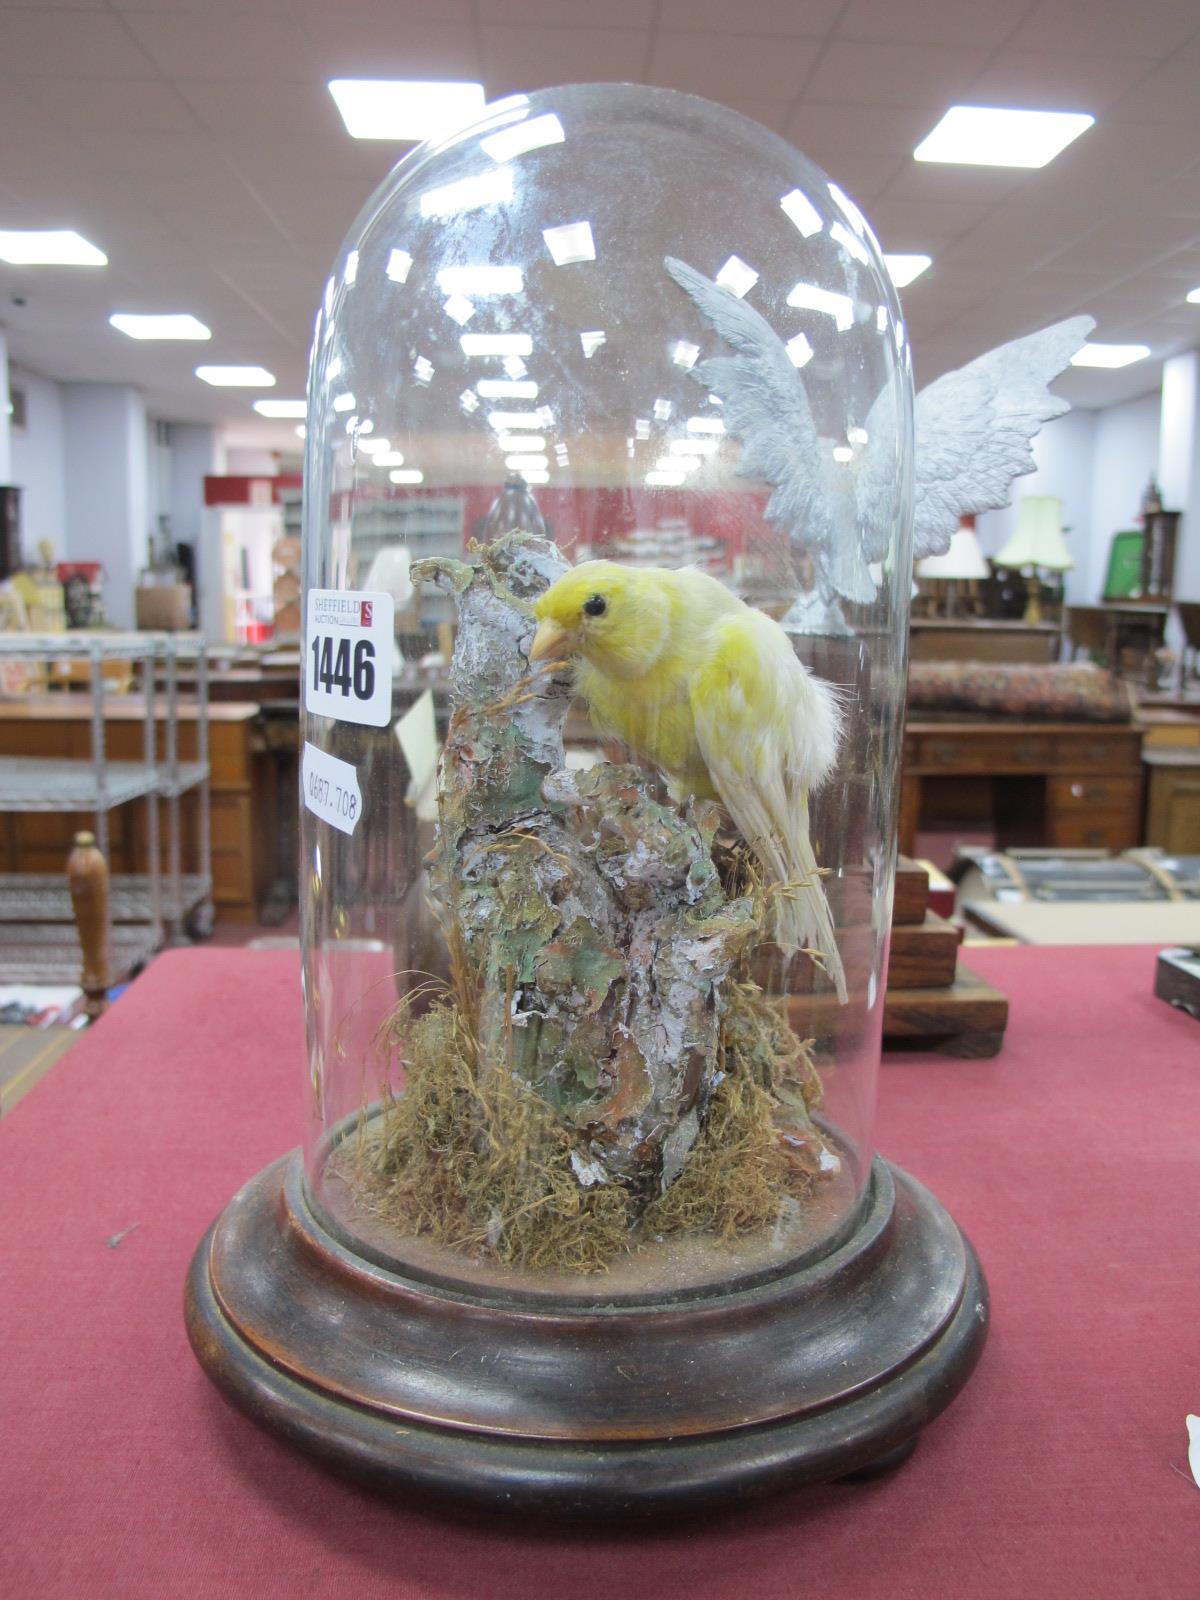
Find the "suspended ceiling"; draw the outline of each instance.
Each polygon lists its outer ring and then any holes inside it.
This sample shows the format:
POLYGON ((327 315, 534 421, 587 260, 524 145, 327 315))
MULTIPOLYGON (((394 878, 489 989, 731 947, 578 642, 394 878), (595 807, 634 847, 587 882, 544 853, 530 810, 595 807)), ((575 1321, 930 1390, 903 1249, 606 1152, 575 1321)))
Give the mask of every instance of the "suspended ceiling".
POLYGON ((478 78, 491 98, 559 82, 616 79, 661 84, 720 99, 782 133, 824 167, 865 209, 888 251, 927 251, 934 266, 902 295, 920 382, 1005 339, 1083 309, 1098 318, 1097 339, 1149 343, 1153 358, 1116 372, 1070 371, 1060 386, 1075 405, 1103 406, 1156 388, 1163 356, 1200 344, 1200 307, 1184 303, 1200 273, 1200 0, 690 0, 326 0, 76 0, 71 8, 0 0, 0 227, 75 227, 109 254, 106 270, 0 267, 0 312, 13 360, 57 379, 126 382, 144 389, 151 414, 170 420, 223 422, 238 441, 296 446, 291 425, 259 423, 245 391, 208 389, 192 375, 198 361, 262 363, 278 375, 277 396, 302 394, 313 310, 344 233, 363 201, 405 148, 350 139, 324 85, 334 76, 478 78), (914 162, 912 148, 953 102, 1090 111, 1097 125, 1042 171, 935 166, 914 162), (192 311, 214 330, 210 344, 136 344, 106 326, 111 311, 192 311))

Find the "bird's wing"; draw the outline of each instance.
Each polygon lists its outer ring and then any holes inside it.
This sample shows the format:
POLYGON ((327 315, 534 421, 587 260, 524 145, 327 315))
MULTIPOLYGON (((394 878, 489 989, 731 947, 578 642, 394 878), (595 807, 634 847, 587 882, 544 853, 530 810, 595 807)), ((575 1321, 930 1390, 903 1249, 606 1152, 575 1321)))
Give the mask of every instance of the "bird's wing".
POLYGON ((1013 479, 1036 468, 1031 442, 1045 422, 1069 409, 1068 402, 1049 392, 1048 385, 1066 366, 1095 324, 1090 317, 1080 315, 987 352, 962 368, 944 375, 918 393, 915 410, 914 558, 944 553, 962 515, 1008 505, 1013 479))
POLYGON ((737 353, 705 359, 692 368, 694 376, 723 401, 722 417, 728 431, 741 440, 743 447, 737 475, 762 479, 773 487, 765 515, 791 539, 808 548, 835 588, 847 598, 869 601, 875 597, 858 537, 852 497, 839 493, 824 464, 820 441, 802 378, 782 342, 764 318, 749 305, 684 262, 669 256, 663 261, 668 274, 686 292, 719 337, 737 353))

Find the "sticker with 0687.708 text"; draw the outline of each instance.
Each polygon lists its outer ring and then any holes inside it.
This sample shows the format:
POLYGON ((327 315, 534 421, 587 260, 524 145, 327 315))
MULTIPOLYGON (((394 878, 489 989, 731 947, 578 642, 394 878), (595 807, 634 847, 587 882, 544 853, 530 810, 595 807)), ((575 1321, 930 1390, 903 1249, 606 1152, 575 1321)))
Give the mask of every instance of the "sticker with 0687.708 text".
POLYGON ((392 594, 310 589, 307 596, 305 647, 305 710, 346 722, 382 727, 391 721, 394 642, 394 603, 392 594))
POLYGON ((304 745, 301 778, 305 806, 315 815, 347 834, 353 834, 363 813, 363 800, 354 766, 323 751, 306 741, 304 745))

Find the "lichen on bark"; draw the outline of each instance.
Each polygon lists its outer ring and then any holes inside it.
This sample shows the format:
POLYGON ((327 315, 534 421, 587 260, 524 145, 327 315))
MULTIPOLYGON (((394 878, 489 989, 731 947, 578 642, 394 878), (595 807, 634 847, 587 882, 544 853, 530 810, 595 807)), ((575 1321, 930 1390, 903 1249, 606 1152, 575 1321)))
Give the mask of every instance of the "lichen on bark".
POLYGON ((679 809, 663 800, 653 777, 633 765, 600 763, 581 773, 567 768, 562 740, 571 691, 566 676, 530 670, 534 600, 567 566, 553 543, 517 532, 472 551, 472 562, 425 561, 413 573, 454 593, 459 623, 451 673, 451 719, 439 771, 439 823, 428 872, 431 899, 449 947, 453 980, 442 994, 402 1000, 385 1040, 406 1071, 406 1087, 368 1128, 357 1167, 374 1206, 396 1224, 523 1266, 594 1269, 637 1240, 639 1229, 733 1232, 769 1223, 784 1199, 804 1196, 820 1168, 824 1144, 809 1115, 820 1089, 805 1047, 789 1030, 781 1007, 746 977, 748 958, 765 933, 761 899, 726 887, 712 855, 719 810, 707 801, 679 809))

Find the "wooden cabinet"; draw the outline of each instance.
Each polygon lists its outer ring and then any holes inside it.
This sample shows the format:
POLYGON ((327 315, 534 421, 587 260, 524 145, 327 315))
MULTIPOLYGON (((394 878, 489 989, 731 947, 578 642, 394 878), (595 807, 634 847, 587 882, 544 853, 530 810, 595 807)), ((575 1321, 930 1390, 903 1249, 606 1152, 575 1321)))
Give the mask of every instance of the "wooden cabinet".
POLYGON ((1173 854, 1200 854, 1200 747, 1177 746, 1145 749, 1143 756, 1147 766, 1148 786, 1145 843, 1173 854))
POLYGON ((1062 723, 980 722, 910 722, 905 733, 900 812, 900 849, 913 854, 925 779, 958 777, 992 785, 992 811, 1000 829, 1024 836, 999 839, 998 843, 1120 851, 1140 844, 1142 730, 1136 727, 1062 723))

